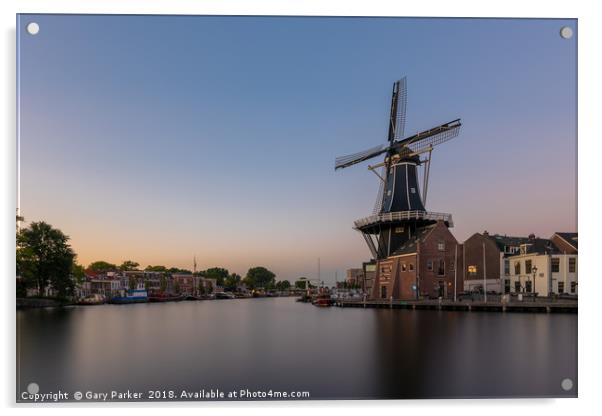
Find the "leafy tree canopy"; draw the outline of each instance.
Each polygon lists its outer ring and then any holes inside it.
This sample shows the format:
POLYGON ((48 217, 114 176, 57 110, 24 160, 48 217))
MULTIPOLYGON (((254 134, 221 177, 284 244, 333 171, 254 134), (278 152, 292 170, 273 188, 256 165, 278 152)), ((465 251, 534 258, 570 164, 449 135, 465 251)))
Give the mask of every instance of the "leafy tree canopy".
POLYGON ((261 266, 257 266, 249 269, 245 278, 245 282, 251 287, 256 288, 262 287, 267 289, 274 285, 275 279, 275 274, 266 268, 261 266))
POLYGON ((148 265, 145 269, 145 271, 163 272, 167 272, 169 270, 164 266, 159 266, 161 265, 155 266, 148 265))
POLYGON ((206 278, 215 279, 218 286, 223 286, 225 279, 229 276, 229 272, 226 268, 214 267, 201 272, 200 271, 200 275, 206 278))
POLYGON ((92 271, 101 273, 104 272, 110 271, 114 271, 118 269, 116 265, 105 261, 95 261, 88 266, 88 269, 92 270, 92 271))
POLYGON ((22 281, 20 285, 24 288, 29 287, 36 287, 41 294, 50 284, 60 298, 64 298, 73 294, 74 285, 73 276, 76 255, 68 242, 69 238, 61 231, 44 222, 32 222, 29 227, 20 230, 17 236, 17 250, 16 254, 17 272, 21 277, 22 281))
POLYGON ((139 264, 139 263, 130 260, 126 260, 119 266, 119 270, 124 271, 129 271, 138 270, 139 264))

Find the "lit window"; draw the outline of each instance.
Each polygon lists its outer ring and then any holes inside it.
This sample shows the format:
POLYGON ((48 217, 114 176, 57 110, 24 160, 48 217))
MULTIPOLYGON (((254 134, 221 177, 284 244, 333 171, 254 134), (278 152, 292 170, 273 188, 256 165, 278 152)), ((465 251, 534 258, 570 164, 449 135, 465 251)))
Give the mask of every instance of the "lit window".
POLYGON ((439 243, 438 241, 438 246, 437 246, 439 251, 444 251, 445 249, 445 242, 441 241, 439 243))
POLYGON ((404 231, 404 227, 396 227, 395 229, 395 233, 403 233, 404 231))
POLYGON ((475 265, 469 265, 468 268, 468 274, 473 277, 476 276, 477 272, 477 266, 475 265))

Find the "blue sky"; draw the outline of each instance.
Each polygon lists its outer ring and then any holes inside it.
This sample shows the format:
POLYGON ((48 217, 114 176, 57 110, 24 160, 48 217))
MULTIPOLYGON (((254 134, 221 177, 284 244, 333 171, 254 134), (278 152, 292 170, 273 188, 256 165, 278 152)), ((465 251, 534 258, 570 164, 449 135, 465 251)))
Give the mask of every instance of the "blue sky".
POLYGON ((243 275, 250 266, 261 264, 287 279, 316 274, 316 257, 321 257, 322 277, 330 281, 368 258, 369 253, 361 236, 351 228, 353 220, 370 214, 379 182, 362 164, 334 173, 334 157, 385 143, 392 82, 404 75, 408 78, 407 134, 461 117, 464 125, 460 136, 434 151, 427 209, 454 215, 454 235, 461 240, 479 231, 548 237, 555 231, 576 231, 576 36, 567 41, 559 36, 560 26, 569 25, 577 32, 575 20, 338 18, 260 17, 21 15, 18 29, 20 54, 21 208, 27 221, 44 220, 68 233, 81 262, 135 260, 143 264, 163 264, 191 268, 195 253, 200 268, 222 265, 243 275), (40 33, 33 37, 24 31, 29 21, 39 22, 40 33))

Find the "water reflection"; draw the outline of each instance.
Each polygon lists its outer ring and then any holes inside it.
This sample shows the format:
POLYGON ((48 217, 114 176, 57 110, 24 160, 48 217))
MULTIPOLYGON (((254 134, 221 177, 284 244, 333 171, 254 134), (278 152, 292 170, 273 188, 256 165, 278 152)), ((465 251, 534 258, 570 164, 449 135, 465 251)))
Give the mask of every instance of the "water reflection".
POLYGON ((312 398, 405 398, 531 396, 575 396, 576 389, 567 393, 560 388, 560 380, 569 377, 576 381, 577 345, 577 315, 471 313, 426 311, 319 308, 295 302, 290 298, 222 301, 100 306, 18 311, 20 390, 33 381, 39 384, 42 392, 59 389, 108 391, 118 389, 144 391, 151 389, 192 390, 203 389, 309 391, 312 398))

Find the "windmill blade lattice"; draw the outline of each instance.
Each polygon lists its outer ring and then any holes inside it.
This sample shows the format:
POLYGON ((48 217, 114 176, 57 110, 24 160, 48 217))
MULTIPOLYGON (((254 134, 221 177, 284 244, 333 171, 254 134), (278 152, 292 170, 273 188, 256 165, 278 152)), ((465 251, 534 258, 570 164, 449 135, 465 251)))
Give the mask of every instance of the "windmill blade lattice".
POLYGON ((344 168, 369 159, 373 157, 377 156, 385 152, 389 148, 385 145, 380 145, 361 152, 356 153, 349 155, 338 157, 335 160, 335 170, 340 168, 344 168))
POLYGON ((403 138, 405 130, 406 118, 407 96, 407 86, 406 77, 404 77, 397 82, 397 99, 395 121, 395 126, 394 139, 397 141, 403 138))

